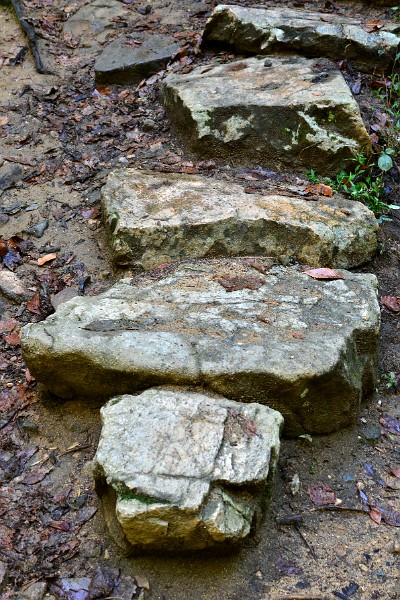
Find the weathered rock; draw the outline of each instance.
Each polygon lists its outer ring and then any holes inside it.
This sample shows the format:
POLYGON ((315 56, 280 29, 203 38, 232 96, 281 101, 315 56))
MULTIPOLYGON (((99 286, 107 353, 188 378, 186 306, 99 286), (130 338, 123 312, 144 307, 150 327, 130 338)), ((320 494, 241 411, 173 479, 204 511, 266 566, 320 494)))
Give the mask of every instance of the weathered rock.
POLYGON ((400 42, 400 37, 384 28, 370 32, 360 20, 344 17, 340 15, 312 12, 287 8, 249 8, 232 5, 218 5, 206 25, 203 37, 205 44, 220 44, 232 47, 238 52, 256 54, 270 54, 275 52, 296 51, 310 57, 326 57, 335 60, 349 59, 355 67, 368 72, 375 72, 379 69, 389 69, 393 66, 400 42))
POLYGON ((7 585, 8 581, 8 570, 6 562, 0 561, 0 592, 3 592, 7 585))
POLYGON ((51 304, 56 311, 58 307, 65 302, 80 295, 79 294, 78 290, 68 287, 67 287, 57 293, 51 295, 51 304))
POLYGON ((135 548, 156 550, 181 551, 206 548, 211 546, 238 543, 248 536, 257 510, 265 503, 267 485, 275 468, 279 451, 279 434, 283 421, 281 414, 260 404, 242 404, 195 391, 161 388, 148 390, 138 396, 125 395, 113 399, 101 410, 103 427, 98 449, 94 460, 98 478, 106 481, 117 493, 116 514, 128 540, 135 548))
POLYGON ((75 36, 90 32, 96 34, 100 33, 113 24, 113 20, 126 15, 126 8, 117 0, 95 0, 83 6, 76 12, 68 18, 63 27, 64 31, 72 34, 75 36))
POLYGON ((80 297, 62 305, 44 321, 26 325, 22 331, 23 355, 31 374, 57 395, 67 398, 75 395, 100 398, 142 390, 157 385, 201 385, 233 400, 267 404, 284 414, 287 434, 330 432, 353 423, 356 417, 361 395, 373 391, 380 312, 376 296, 376 278, 372 275, 342 272, 344 280, 326 281, 315 280, 294 268, 273 267, 261 258, 187 262, 137 276, 132 282, 128 279, 122 280, 107 292, 95 297, 80 297))
POLYGON ((140 269, 148 269, 162 263, 188 258, 249 255, 288 256, 311 266, 336 266, 344 268, 353 267, 370 259, 375 252, 377 224, 374 215, 362 204, 339 197, 310 202, 297 197, 277 195, 246 194, 241 186, 223 181, 211 180, 205 177, 176 174, 160 174, 130 169, 121 169, 110 174, 102 192, 103 214, 110 238, 113 256, 116 263, 140 269))
POLYGON ((11 300, 15 302, 21 302, 27 299, 33 295, 25 286, 18 276, 12 272, 6 269, 2 269, 0 272, 0 294, 11 300))
POLYGON ((125 35, 118 38, 105 47, 95 64, 95 72, 96 80, 104 83, 131 84, 138 83, 144 78, 160 70, 171 58, 173 54, 179 50, 180 46, 175 42, 173 37, 166 35, 147 35, 135 33, 134 40, 142 42, 138 46, 130 44, 131 38, 125 35))
POLYGON ((282 58, 252 58, 228 64, 202 66, 185 75, 171 75, 166 78, 163 89, 164 102, 176 130, 192 153, 201 157, 227 161, 235 165, 261 164, 277 169, 287 167, 303 172, 311 167, 322 173, 332 174, 337 172, 345 160, 360 151, 369 152, 370 140, 362 121, 358 107, 342 75, 330 61, 289 56, 282 58))
POLYGON ((23 169, 20 165, 8 163, 0 167, 0 194, 7 189, 12 187, 19 181, 24 177, 23 169))
POLYGON ((47 590, 47 586, 46 582, 40 582, 40 581, 32 584, 28 587, 18 594, 17 600, 42 600, 45 596, 47 590))

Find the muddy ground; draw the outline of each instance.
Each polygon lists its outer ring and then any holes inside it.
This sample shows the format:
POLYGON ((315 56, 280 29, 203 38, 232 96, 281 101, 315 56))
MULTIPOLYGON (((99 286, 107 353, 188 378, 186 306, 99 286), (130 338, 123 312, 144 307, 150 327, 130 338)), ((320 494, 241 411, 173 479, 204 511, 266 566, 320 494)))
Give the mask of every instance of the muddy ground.
MULTIPOLYGON (((288 173, 264 174, 257 169, 232 169, 227 165, 192 160, 174 139, 156 92, 163 73, 142 83, 139 87, 95 86, 93 64, 104 43, 122 32, 148 31, 173 32, 187 49, 172 65, 172 70, 189 70, 198 62, 233 60, 233 54, 200 53, 199 36, 214 2, 189 0, 120 3, 126 12, 95 38, 88 30, 75 35, 62 35, 62 25, 86 1, 26 0, 24 9, 41 36, 39 46, 45 65, 53 74, 38 74, 30 52, 12 64, 26 41, 14 17, 5 6, 0 6, 0 178, 14 169, 11 184, 1 193, 0 237, 6 245, 8 265, 29 290, 30 302, 0 298, 1 355, 0 360, 0 445, 0 559, 9 577, 0 583, 1 600, 16 598, 34 582, 46 582, 48 590, 63 578, 91 577, 96 569, 118 568, 109 577, 135 577, 140 587, 135 595, 154 600, 217 600, 350 598, 375 599, 400 599, 399 560, 399 478, 394 475, 400 464, 399 439, 399 315, 383 307, 378 393, 363 403, 356 426, 332 435, 312 439, 284 440, 270 512, 256 533, 239 552, 229 556, 131 557, 109 532, 93 487, 90 465, 99 435, 99 405, 79 400, 61 402, 37 388, 21 358, 18 330, 25 322, 43 319, 53 311, 54 295, 68 288, 87 295, 106 289, 123 274, 112 269, 101 221, 98 192, 108 172, 117 167, 142 165, 160 171, 199 172, 207 175, 282 191, 306 184, 302 179, 288 173), (318 508, 310 496, 312 489, 330 494, 340 500, 335 509, 318 508), (298 492, 292 480, 297 473, 300 483, 298 492)), ((378 275, 381 296, 399 296, 400 227, 394 211, 391 220, 381 226, 379 256, 361 270, 378 275)), ((264 2, 362 15, 363 19, 386 18, 388 11, 349 2, 264 2)), ((365 79, 358 98, 368 123, 377 101, 365 79)), ((388 201, 398 203, 398 177, 395 169, 387 180, 388 201)), ((349 81, 359 76, 350 70, 347 74, 349 81)))

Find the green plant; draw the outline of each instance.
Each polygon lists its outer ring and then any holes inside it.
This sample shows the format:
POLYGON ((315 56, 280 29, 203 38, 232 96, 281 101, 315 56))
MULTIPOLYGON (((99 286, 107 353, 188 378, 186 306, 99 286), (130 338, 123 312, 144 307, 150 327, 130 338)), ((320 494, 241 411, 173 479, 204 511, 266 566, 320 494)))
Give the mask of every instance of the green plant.
MULTIPOLYGON (((348 168, 338 173, 334 179, 319 177, 314 169, 310 169, 307 174, 310 181, 317 183, 324 183, 329 185, 336 191, 341 191, 355 200, 363 202, 379 217, 379 221, 391 220, 386 213, 400 208, 397 204, 391 204, 386 201, 387 196, 385 186, 391 171, 396 165, 396 158, 400 153, 400 75, 397 71, 397 67, 400 62, 400 52, 395 56, 393 70, 390 76, 382 77, 378 82, 383 84, 375 92, 376 96, 383 102, 383 110, 375 110, 376 120, 372 127, 373 132, 371 136, 373 147, 370 157, 360 153, 348 161, 348 168)), ((397 15, 400 21, 400 5, 392 8, 393 13, 397 15)))
POLYGON ((384 172, 388 171, 393 165, 391 156, 394 154, 394 150, 387 148, 378 155, 374 154, 371 158, 359 153, 353 158, 348 160, 350 169, 340 171, 334 179, 328 177, 320 178, 313 169, 310 169, 307 174, 308 179, 313 182, 318 183, 322 182, 329 185, 336 191, 340 191, 354 199, 367 205, 377 216, 381 216, 382 220, 385 213, 390 210, 400 209, 398 205, 389 204, 383 200, 385 195, 383 176, 384 172))
POLYGON ((383 373, 381 377, 382 382, 384 382, 386 389, 390 389, 393 388, 396 392, 400 386, 400 373, 396 373, 393 371, 387 373, 383 373))

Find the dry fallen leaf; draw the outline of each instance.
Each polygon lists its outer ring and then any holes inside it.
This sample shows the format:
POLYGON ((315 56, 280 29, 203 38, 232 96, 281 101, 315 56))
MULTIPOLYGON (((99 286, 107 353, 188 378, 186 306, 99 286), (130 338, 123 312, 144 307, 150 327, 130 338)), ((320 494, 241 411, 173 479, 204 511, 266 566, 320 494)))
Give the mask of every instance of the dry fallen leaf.
POLYGON ((305 271, 306 274, 315 279, 344 279, 344 276, 336 271, 333 270, 329 268, 318 268, 314 269, 310 269, 305 271))
POLYGON ((381 303, 387 308, 393 312, 400 312, 400 303, 399 299, 393 296, 383 296, 385 297, 381 297, 381 303))
POLYGON ((7 116, 3 116, 1 117, 0 118, 0 126, 3 126, 7 124, 9 120, 7 116))
POLYGON ((26 307, 28 311, 34 314, 36 314, 41 315, 40 304, 40 294, 39 290, 37 290, 32 298, 27 302, 26 307))
POLYGON ((363 29, 369 33, 371 33, 375 31, 377 31, 383 27, 384 27, 385 23, 384 22, 380 20, 375 18, 376 19, 372 19, 366 23, 363 27, 363 29))
POLYGON ((253 290, 256 290, 263 286, 265 282, 263 279, 249 276, 225 276, 217 279, 218 283, 225 288, 227 292, 237 291, 246 288, 253 290))
POLYGON ((391 472, 396 478, 400 478, 400 465, 395 467, 394 466, 391 470, 391 472))
POLYGON ((0 333, 10 333, 16 327, 18 323, 16 320, 10 319, 0 320, 0 333))
POLYGON ((312 484, 308 486, 307 492, 311 500, 315 506, 334 505, 336 501, 336 492, 329 487, 325 484, 312 484))
POLYGON ((382 515, 380 511, 376 508, 371 508, 370 513, 370 517, 375 523, 380 524, 382 519, 382 515))
POLYGON ((50 253, 38 259, 37 263, 40 267, 41 266, 53 260, 57 257, 57 254, 55 253, 50 253))
POLYGON ((316 184, 311 184, 306 187, 305 190, 308 193, 312 193, 325 196, 330 197, 333 195, 333 191, 332 187, 321 183, 314 183, 316 184))
POLYGON ((35 377, 31 375, 31 374, 28 368, 27 370, 26 368, 25 373, 25 377, 26 381, 28 384, 33 382, 36 381, 35 377))
POLYGON ((4 335, 3 338, 6 343, 11 346, 19 346, 21 341, 20 338, 19 334, 16 332, 15 332, 8 335, 4 335))
POLYGON ((298 332, 294 331, 293 333, 292 331, 292 337, 296 339, 304 339, 304 337, 305 337, 303 333, 298 332))

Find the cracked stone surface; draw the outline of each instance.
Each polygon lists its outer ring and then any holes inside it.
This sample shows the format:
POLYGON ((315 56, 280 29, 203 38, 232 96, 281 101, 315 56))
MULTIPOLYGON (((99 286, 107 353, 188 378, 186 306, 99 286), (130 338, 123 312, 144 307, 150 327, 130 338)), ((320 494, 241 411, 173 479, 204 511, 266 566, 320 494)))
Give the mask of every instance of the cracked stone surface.
POLYGON ((277 195, 246 194, 241 186, 200 176, 149 173, 133 169, 121 169, 111 173, 102 191, 103 216, 109 235, 114 260, 117 264, 130 266, 138 270, 152 268, 162 263, 189 258, 254 255, 291 257, 300 262, 314 266, 354 267, 371 259, 377 248, 377 225, 375 217, 363 204, 337 196, 312 202, 296 197, 277 195))
POLYGON ((148 390, 137 396, 126 395, 113 398, 101 411, 103 427, 99 444, 94 460, 96 477, 101 487, 106 483, 116 494, 116 516, 128 540, 135 548, 173 550, 201 549, 221 544, 238 543, 248 535, 257 512, 265 510, 268 491, 279 453, 279 435, 283 420, 279 412, 258 404, 242 404, 196 390, 158 388, 148 390))
POLYGON ((217 44, 232 47, 239 53, 270 54, 275 52, 296 51, 311 57, 326 57, 335 60, 348 59, 355 68, 368 72, 374 72, 378 69, 389 69, 393 66, 400 42, 397 32, 400 28, 398 24, 391 24, 376 31, 366 31, 359 20, 346 18, 337 15, 285 8, 249 8, 232 5, 219 5, 215 9, 204 30, 203 39, 205 44, 217 44))
POLYGON ((130 36, 121 36, 105 47, 95 64, 95 75, 98 82, 113 84, 129 84, 139 83, 142 79, 159 70, 171 59, 172 55, 180 49, 180 45, 175 42, 173 36, 163 35, 146 35, 135 32, 134 39, 142 43, 136 47, 129 45, 130 36))
POLYGON ((74 14, 72 14, 64 24, 63 30, 64 34, 72 35, 74 38, 85 37, 85 53, 90 53, 100 48, 99 44, 105 41, 108 34, 114 23, 115 19, 126 17, 126 9, 123 3, 117 0, 94 0, 78 9, 74 14))
POLYGON ((311 168, 322 174, 335 174, 343 165, 343 161, 361 151, 368 154, 371 143, 361 118, 358 106, 340 72, 331 61, 323 59, 310 59, 294 56, 276 58, 252 58, 222 65, 212 64, 196 68, 189 74, 167 76, 163 86, 163 98, 173 126, 191 153, 202 158, 210 158, 236 165, 264 165, 277 170, 285 168, 301 172, 311 168))
POLYGON ((136 276, 133 280, 123 279, 108 291, 96 297, 80 297, 66 302, 44 321, 25 325, 21 336, 23 357, 32 375, 56 395, 66 398, 74 396, 104 398, 161 385, 201 385, 232 400, 265 404, 284 414, 286 435, 331 432, 354 423, 358 413, 361 397, 374 389, 378 331, 380 322, 375 276, 341 271, 343 279, 324 281, 314 279, 297 269, 273 265, 273 260, 255 259, 189 261, 136 276))

